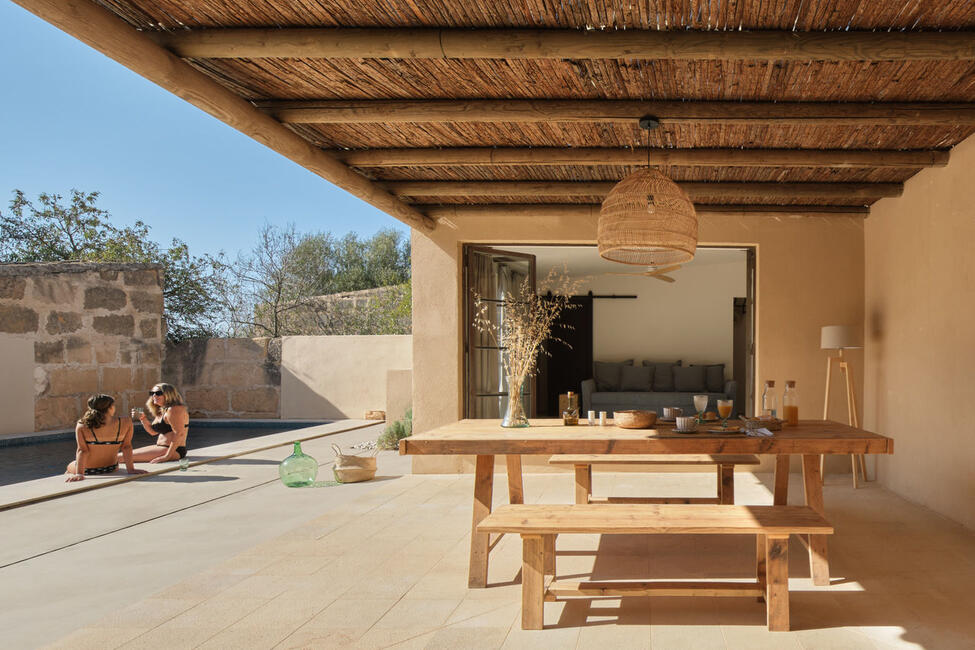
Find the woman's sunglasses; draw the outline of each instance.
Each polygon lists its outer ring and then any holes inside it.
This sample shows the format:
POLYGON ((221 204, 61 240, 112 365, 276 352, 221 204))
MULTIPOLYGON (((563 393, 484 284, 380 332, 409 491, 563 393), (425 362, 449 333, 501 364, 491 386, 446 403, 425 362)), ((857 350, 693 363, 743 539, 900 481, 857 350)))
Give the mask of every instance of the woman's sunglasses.
POLYGON ((164 395, 164 391, 149 391, 149 395, 152 396, 160 396, 164 395))

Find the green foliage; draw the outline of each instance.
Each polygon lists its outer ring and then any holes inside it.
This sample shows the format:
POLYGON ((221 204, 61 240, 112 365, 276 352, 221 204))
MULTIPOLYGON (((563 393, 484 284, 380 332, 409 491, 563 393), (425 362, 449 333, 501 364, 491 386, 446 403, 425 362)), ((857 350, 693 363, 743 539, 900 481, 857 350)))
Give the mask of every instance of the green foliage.
POLYGON ((381 434, 377 441, 377 447, 384 450, 397 449, 399 441, 404 438, 409 437, 412 433, 413 424, 412 409, 407 410, 403 419, 390 423, 386 428, 383 434, 381 434))
POLYGON ((338 239, 327 233, 298 234, 293 225, 282 228, 266 224, 260 232, 258 244, 246 255, 241 255, 229 269, 232 281, 227 302, 234 331, 240 335, 282 336, 287 335, 351 335, 408 334, 411 330, 410 252, 408 240, 399 231, 385 230, 368 239, 360 239, 354 232, 338 239), (335 293, 381 289, 368 297, 332 298, 335 293))
POLYGON ((156 263, 164 266, 164 300, 168 339, 177 341, 187 338, 218 336, 222 310, 220 299, 223 266, 219 259, 208 256, 197 257, 190 254, 186 244, 174 238, 167 248, 150 239, 150 227, 138 220, 133 226, 118 227, 110 223, 110 214, 97 206, 98 192, 87 193, 73 190, 66 204, 62 195, 41 193, 35 205, 21 190, 15 190, 8 213, 0 213, 0 262, 10 263, 71 261, 156 263))

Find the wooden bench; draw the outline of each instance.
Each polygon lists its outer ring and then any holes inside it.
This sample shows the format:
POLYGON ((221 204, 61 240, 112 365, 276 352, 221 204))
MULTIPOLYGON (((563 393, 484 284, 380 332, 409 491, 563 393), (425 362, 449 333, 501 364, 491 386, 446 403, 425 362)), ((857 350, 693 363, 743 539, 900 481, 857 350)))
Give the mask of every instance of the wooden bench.
POLYGON ((734 465, 757 465, 761 462, 756 455, 668 455, 581 454, 579 455, 552 455, 548 463, 555 465, 571 465, 575 467, 576 504, 597 503, 629 503, 734 504, 734 465), (712 465, 716 467, 717 479, 717 497, 693 497, 592 497, 592 468, 593 464, 604 465, 712 465))
POLYGON ((522 629, 543 629, 543 603, 569 597, 672 596, 684 595, 711 596, 758 596, 766 601, 768 630, 773 631, 789 630, 788 575, 788 539, 791 534, 832 534, 834 528, 818 513, 807 506, 772 506, 649 504, 579 504, 575 505, 504 505, 489 515, 477 526, 478 533, 516 533, 521 535, 523 543, 522 594, 522 629), (560 582, 555 579, 555 535, 574 534, 752 534, 757 536, 755 582, 649 581, 614 581, 560 582))

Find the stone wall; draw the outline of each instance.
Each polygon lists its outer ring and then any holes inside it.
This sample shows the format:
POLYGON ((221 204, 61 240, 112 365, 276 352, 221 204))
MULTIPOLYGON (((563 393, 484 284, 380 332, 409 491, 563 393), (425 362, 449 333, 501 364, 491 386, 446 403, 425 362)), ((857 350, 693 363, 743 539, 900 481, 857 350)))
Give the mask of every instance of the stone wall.
POLYGON ((278 418, 280 413, 281 357, 281 339, 256 338, 252 339, 225 339, 189 340, 176 344, 167 344, 162 379, 177 386, 185 398, 192 418, 278 418))
POLYGON ((159 265, 126 264, 45 263, 0 265, 0 335, 33 341, 34 358, 34 429, 38 431, 74 426, 90 393, 103 392, 116 396, 121 410, 145 401, 146 390, 159 380, 164 329, 163 321, 162 269, 159 265))

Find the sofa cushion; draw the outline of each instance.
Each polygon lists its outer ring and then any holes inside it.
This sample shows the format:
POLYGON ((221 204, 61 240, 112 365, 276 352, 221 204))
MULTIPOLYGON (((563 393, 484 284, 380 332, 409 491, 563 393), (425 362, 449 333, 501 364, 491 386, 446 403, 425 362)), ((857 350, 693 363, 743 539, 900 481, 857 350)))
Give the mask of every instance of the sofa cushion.
POLYGON ((648 392, 652 390, 652 382, 654 369, 650 367, 624 366, 621 369, 621 391, 644 391, 648 392))
POLYGON ((674 389, 677 392, 704 392, 707 390, 706 377, 706 370, 704 366, 692 366, 684 367, 675 365, 672 369, 673 373, 674 389))
POLYGON ((682 361, 680 360, 673 362, 655 362, 644 360, 642 365, 653 368, 653 385, 652 390, 659 392, 670 392, 675 390, 672 368, 681 365, 682 361))
MULTIPOLYGON (((725 383, 724 374, 725 364, 700 364, 706 370, 706 390, 714 393, 723 392, 725 383)), ((699 364, 692 364, 694 366, 699 364)))
POLYGON ((596 390, 606 392, 619 391, 621 386, 621 371, 624 366, 632 366, 634 361, 632 359, 622 362, 600 362, 598 361, 594 363, 594 378, 596 382, 596 390))

